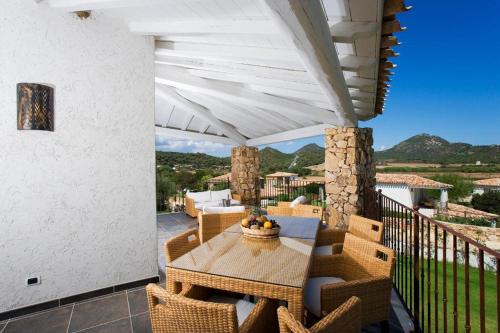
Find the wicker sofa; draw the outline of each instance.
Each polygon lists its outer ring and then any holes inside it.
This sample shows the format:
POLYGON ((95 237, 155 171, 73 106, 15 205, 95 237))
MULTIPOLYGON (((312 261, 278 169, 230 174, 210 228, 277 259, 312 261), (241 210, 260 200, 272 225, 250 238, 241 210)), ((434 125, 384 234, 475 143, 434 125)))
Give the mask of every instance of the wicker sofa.
POLYGON ((198 216, 198 212, 203 210, 203 207, 213 207, 221 205, 222 199, 228 199, 228 196, 231 200, 231 205, 238 205, 241 201, 241 197, 238 195, 232 194, 228 188, 224 190, 216 191, 190 192, 186 192, 185 205, 186 214, 194 218, 198 216))

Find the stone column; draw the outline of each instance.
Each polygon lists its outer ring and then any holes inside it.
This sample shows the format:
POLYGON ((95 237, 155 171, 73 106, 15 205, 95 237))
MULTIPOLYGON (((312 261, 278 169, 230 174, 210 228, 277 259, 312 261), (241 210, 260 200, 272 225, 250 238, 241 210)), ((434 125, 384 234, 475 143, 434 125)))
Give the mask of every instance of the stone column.
POLYGON ((231 165, 231 187, 233 191, 241 196, 243 204, 250 205, 258 205, 259 183, 260 161, 258 147, 239 146, 232 148, 231 165))
POLYGON ((325 131, 325 185, 327 204, 330 220, 335 225, 342 227, 347 227, 348 221, 348 217, 352 214, 356 214, 360 213, 363 206, 363 196, 365 187, 375 187, 375 166, 373 158, 373 141, 371 128, 330 128, 325 131))

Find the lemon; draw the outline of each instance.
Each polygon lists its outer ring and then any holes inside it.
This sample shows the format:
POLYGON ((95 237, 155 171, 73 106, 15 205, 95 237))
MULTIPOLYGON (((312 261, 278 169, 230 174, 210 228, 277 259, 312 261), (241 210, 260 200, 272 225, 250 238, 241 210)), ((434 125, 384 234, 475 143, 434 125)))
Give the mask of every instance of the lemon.
POLYGON ((243 227, 247 227, 249 226, 249 222, 247 218, 243 218, 245 219, 242 219, 241 224, 243 227))
POLYGON ((264 229, 272 229, 272 223, 268 221, 267 220, 264 224, 264 229))

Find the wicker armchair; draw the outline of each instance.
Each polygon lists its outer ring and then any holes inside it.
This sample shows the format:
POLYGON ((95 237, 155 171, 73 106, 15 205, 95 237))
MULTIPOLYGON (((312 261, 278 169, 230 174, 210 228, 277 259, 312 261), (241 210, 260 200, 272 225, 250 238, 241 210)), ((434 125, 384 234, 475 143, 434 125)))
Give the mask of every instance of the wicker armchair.
POLYGON ((198 246, 200 245, 200 241, 198 229, 192 228, 194 229, 189 229, 183 232, 178 235, 171 238, 165 242, 165 254, 167 263, 168 263, 174 260, 198 246))
POLYGON ((184 294, 173 294, 154 284, 149 284, 146 288, 152 329, 154 333, 228 333, 275 332, 278 326, 276 315, 277 302, 262 298, 256 303, 244 319, 237 311, 237 307, 233 304, 206 302, 201 294, 192 292, 196 287, 184 294), (238 317, 242 318, 239 323, 238 317))
POLYGON ((362 239, 351 234, 346 233, 342 254, 327 256, 314 256, 310 275, 305 292, 305 305, 314 314, 321 317, 323 313, 332 311, 352 296, 358 296, 362 301, 362 322, 363 326, 377 322, 381 322, 384 328, 388 327, 392 281, 395 262, 395 252, 391 249, 379 244, 362 239))
POLYGON ((339 333, 359 333, 361 330, 361 300, 356 297, 351 297, 339 307, 326 316, 309 329, 307 329, 288 312, 287 308, 281 306, 278 310, 278 316, 280 331, 280 333, 320 333, 324 332, 339 333))
POLYGON ((199 230, 199 234, 201 243, 205 242, 217 235, 227 228, 234 224, 239 222, 248 215, 246 211, 242 212, 234 213, 208 214, 204 214, 199 212, 198 216, 199 230))
POLYGON ((349 218, 349 225, 347 230, 341 229, 335 229, 328 227, 319 232, 317 242, 318 247, 314 250, 316 255, 323 255, 338 254, 342 252, 342 246, 346 233, 350 233, 360 238, 378 243, 382 243, 384 232, 384 224, 381 222, 352 214, 349 218))
POLYGON ((267 212, 269 215, 284 216, 289 216, 312 217, 316 217, 322 220, 323 216, 323 208, 318 206, 308 205, 299 204, 294 207, 290 207, 291 202, 278 202, 277 206, 267 206, 267 212))

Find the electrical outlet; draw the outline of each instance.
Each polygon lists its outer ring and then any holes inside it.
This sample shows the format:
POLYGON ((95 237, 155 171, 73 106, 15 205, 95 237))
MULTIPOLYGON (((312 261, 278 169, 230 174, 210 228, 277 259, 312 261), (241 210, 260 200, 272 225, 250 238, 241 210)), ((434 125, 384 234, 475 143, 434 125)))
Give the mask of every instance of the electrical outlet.
POLYGON ((41 277, 39 276, 35 276, 33 277, 28 277, 26 280, 26 285, 29 286, 37 285, 41 284, 41 277))

